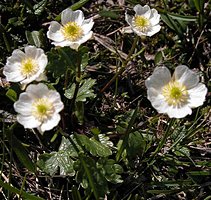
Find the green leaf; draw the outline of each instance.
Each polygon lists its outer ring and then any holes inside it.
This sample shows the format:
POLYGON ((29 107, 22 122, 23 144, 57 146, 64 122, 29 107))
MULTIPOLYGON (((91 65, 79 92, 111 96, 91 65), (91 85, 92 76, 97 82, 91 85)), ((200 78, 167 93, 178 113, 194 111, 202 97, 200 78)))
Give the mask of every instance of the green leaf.
POLYGON ((125 149, 128 145, 128 141, 129 135, 132 129, 136 118, 138 114, 139 106, 139 102, 136 108, 132 113, 132 115, 127 127, 127 128, 124 133, 124 138, 122 143, 116 155, 116 160, 119 161, 121 157, 121 156, 125 149))
POLYGON ((155 58, 154 61, 155 65, 157 65, 163 61, 163 56, 161 51, 159 51, 155 54, 155 58))
POLYGON ((81 69, 83 72, 85 68, 88 64, 89 58, 89 54, 88 53, 84 53, 82 56, 81 65, 81 69))
POLYGON ((18 101, 17 100, 17 94, 13 89, 10 89, 6 92, 6 96, 11 100, 14 102, 18 101))
POLYGON ((41 47, 41 43, 40 36, 41 33, 39 31, 35 31, 29 32, 31 31, 25 31, 25 33, 28 43, 37 47, 41 47))
POLYGON ((192 172, 187 172, 188 175, 195 176, 210 176, 211 175, 211 171, 190 171, 192 172))
POLYGON ((68 69, 70 69, 75 72, 76 70, 77 62, 78 64, 81 59, 81 52, 78 52, 68 47, 61 47, 63 48, 58 48, 58 52, 61 57, 61 59, 65 62, 68 67, 68 69))
MULTIPOLYGON (((95 84, 95 80, 90 78, 82 81, 81 80, 81 85, 77 94, 76 101, 77 102, 81 101, 84 102, 86 101, 86 98, 93 98, 97 95, 95 95, 93 90, 91 89, 94 84, 95 84)), ((76 85, 74 82, 69 89, 65 90, 65 94, 64 94, 68 99, 72 99, 73 97, 76 85)))
POLYGON ((181 191, 181 189, 174 189, 170 190, 147 190, 147 193, 156 194, 170 194, 175 193, 181 191))
POLYGON ((37 163, 40 168, 47 173, 51 175, 54 175, 57 171, 59 168, 59 174, 62 175, 66 175, 73 176, 75 175, 75 171, 73 167, 74 162, 75 159, 78 155, 69 140, 63 137, 58 152, 52 152, 49 154, 45 153, 45 154, 40 155, 38 163, 37 163))
POLYGON ((106 193, 108 192, 108 187, 106 179, 102 173, 100 172, 102 172, 96 165, 96 161, 93 159, 87 156, 85 157, 82 153, 80 163, 78 160, 77 166, 79 166, 78 171, 76 177, 76 181, 81 184, 82 187, 86 189, 86 192, 91 194, 92 190, 94 192, 96 200, 97 199, 102 199, 98 197, 100 197, 104 198, 106 193))
POLYGON ((108 159, 103 158, 99 159, 97 163, 97 167, 101 172, 107 180, 108 181, 115 184, 120 183, 124 182, 123 181, 120 174, 123 173, 123 167, 122 169, 121 165, 115 163, 115 160, 111 159, 108 159))
POLYGON ((132 159, 138 155, 141 156, 143 155, 146 145, 146 142, 144 138, 141 134, 142 133, 140 133, 136 131, 136 132, 130 134, 128 140, 128 145, 126 149, 127 154, 128 158, 128 159, 132 159))
POLYGON ((68 65, 67 64, 61 55, 57 50, 52 48, 50 52, 47 53, 48 59, 48 64, 46 68, 47 68, 47 70, 53 73, 54 78, 57 78, 65 74, 68 65))
POLYGON ((27 192, 25 192, 21 190, 21 191, 15 187, 3 182, 4 181, 0 180, 0 186, 9 191, 15 194, 19 194, 20 196, 19 200, 20 199, 22 199, 21 197, 25 198, 23 199, 34 200, 43 200, 45 199, 36 196, 27 192))
POLYGON ((81 87, 79 89, 77 96, 76 101, 81 101, 85 102, 86 100, 86 98, 93 98, 97 95, 94 94, 94 90, 91 89, 93 85, 94 85, 96 81, 94 79, 88 78, 90 79, 86 79, 83 83, 81 87))
POLYGON ((94 131, 94 127, 91 131, 93 131, 91 132, 97 134, 98 132, 98 138, 101 143, 109 147, 113 147, 114 145, 112 141, 110 141, 110 138, 104 134, 100 134, 99 129, 98 130, 96 127, 94 131))
POLYGON ((75 114, 77 118, 79 123, 82 125, 84 121, 84 103, 80 101, 78 102, 76 102, 75 107, 75 114))
POLYGON ((180 26, 178 26, 177 20, 174 20, 166 14, 161 14, 161 17, 164 22, 164 24, 165 22, 168 27, 169 25, 169 29, 170 28, 175 31, 176 31, 176 33, 180 36, 181 36, 183 35, 183 31, 182 31, 180 26))
POLYGON ((191 16, 187 15, 189 16, 182 15, 171 13, 167 13, 167 15, 173 19, 178 20, 189 22, 193 22, 197 21, 197 17, 195 16, 191 16))
POLYGON ((119 16, 116 12, 107 10, 103 10, 99 12, 99 15, 103 17, 109 17, 114 19, 118 19, 119 17, 119 16))
POLYGON ((61 47, 63 48, 58 48, 56 49, 52 48, 50 52, 47 53, 48 57, 48 61, 47 70, 48 70, 53 73, 54 78, 57 78, 61 76, 64 76, 67 70, 71 73, 68 74, 73 75, 76 71, 77 62, 78 63, 80 63, 82 55, 81 56, 81 52, 78 52, 68 47, 61 47))
POLYGON ((188 148, 186 147, 176 146, 175 150, 174 148, 174 154, 175 152, 176 156, 180 156, 184 157, 185 155, 189 157, 190 156, 190 152, 188 148))
POLYGON ((195 6, 198 12, 203 12, 204 6, 204 0, 193 0, 195 6))
POLYGON ((78 189, 74 184, 71 189, 72 191, 72 199, 75 200, 82 200, 82 198, 78 189))
POLYGON ((43 0, 33 6, 34 13, 35 15, 39 15, 44 11, 47 1, 48 0, 43 0))
POLYGON ((79 144, 80 144, 84 146, 86 150, 90 152, 91 154, 95 156, 106 157, 112 154, 112 152, 106 145, 102 144, 93 137, 91 138, 89 138, 85 135, 78 135, 77 133, 77 138, 79 141, 78 145, 79 144))
POLYGON ((12 149, 15 153, 17 156, 19 160, 23 165, 24 166, 30 171, 35 173, 36 171, 36 167, 34 163, 32 161, 28 154, 29 154, 26 150, 25 148, 16 137, 13 133, 15 126, 15 124, 11 126, 10 129, 5 129, 6 136, 10 145, 12 149))
MULTIPOLYGON (((75 170, 74 172, 73 165, 74 162, 71 158, 70 160, 70 155, 68 152, 62 151, 58 151, 60 152, 53 152, 48 155, 46 154, 40 156, 39 159, 43 160, 45 163, 42 164, 42 168, 44 171, 52 176, 53 175, 57 172, 57 171, 59 167, 59 174, 61 175, 65 175, 74 176, 75 174, 75 170)), ((39 163, 38 164, 39 166, 39 163)))
POLYGON ((80 0, 74 4, 70 7, 72 10, 76 10, 80 8, 90 0, 80 0))

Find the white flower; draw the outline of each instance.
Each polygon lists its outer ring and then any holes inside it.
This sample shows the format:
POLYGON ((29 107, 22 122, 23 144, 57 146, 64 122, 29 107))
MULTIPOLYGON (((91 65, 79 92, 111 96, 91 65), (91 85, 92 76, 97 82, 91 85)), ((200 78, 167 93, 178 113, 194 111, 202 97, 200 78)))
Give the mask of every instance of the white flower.
POLYGON ((207 94, 207 89, 205 85, 199 82, 199 76, 194 72, 184 65, 180 65, 176 67, 176 68, 172 78, 169 70, 165 67, 159 67, 155 69, 153 73, 145 82, 147 89, 147 96, 151 103, 154 108, 160 113, 166 113, 171 118, 182 118, 189 114, 189 116, 192 112, 191 108, 194 108, 202 105, 205 100, 206 92, 207 94))
POLYGON ((93 20, 92 18, 88 19, 86 19, 85 21, 83 12, 80 10, 72 11, 72 10, 68 8, 61 12, 61 26, 58 22, 54 21, 51 22, 47 33, 47 37, 52 40, 53 40, 52 44, 56 46, 64 47, 65 46, 70 46, 70 48, 75 49, 77 50, 80 45, 85 42, 91 38, 93 33, 91 30, 94 24, 93 20))
POLYGON ((14 108, 17 113, 19 113, 17 116, 17 121, 25 127, 23 128, 36 128, 42 133, 45 131, 50 130, 56 126, 57 126, 60 120, 60 117, 59 112, 63 109, 64 105, 61 101, 60 95, 57 91, 51 90, 49 90, 47 86, 42 83, 38 83, 40 84, 32 84, 28 86, 25 92, 21 93, 18 101, 14 103, 14 108))
POLYGON ((159 24, 160 19, 160 15, 158 13, 156 9, 150 9, 150 7, 148 5, 142 6, 138 4, 139 5, 134 6, 135 16, 131 16, 126 13, 125 15, 125 19, 130 26, 131 27, 126 27, 123 32, 127 32, 128 33, 134 31, 137 35, 142 36, 150 36, 150 37, 160 31, 161 27, 159 24))
POLYGON ((43 50, 41 48, 37 48, 34 46, 27 46, 24 48, 24 52, 18 49, 14 50, 12 54, 7 60, 5 67, 4 65, 3 73, 6 77, 6 80, 10 82, 19 82, 23 85, 26 85, 31 82, 35 80, 40 80, 41 77, 45 77, 43 73, 48 62, 47 56, 45 55, 43 50))

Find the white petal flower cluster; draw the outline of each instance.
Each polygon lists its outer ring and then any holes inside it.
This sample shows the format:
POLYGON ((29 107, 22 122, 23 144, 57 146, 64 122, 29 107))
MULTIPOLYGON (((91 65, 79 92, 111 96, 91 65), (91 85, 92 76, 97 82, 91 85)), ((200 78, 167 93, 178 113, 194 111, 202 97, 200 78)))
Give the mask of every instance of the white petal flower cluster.
POLYGON ((19 100, 14 103, 14 108, 17 113, 18 113, 17 117, 17 121, 21 124, 26 128, 36 128, 38 129, 41 134, 45 131, 50 130, 56 126, 57 126, 59 122, 61 117, 60 117, 59 113, 63 108, 64 106, 61 100, 60 95, 59 93, 53 90, 49 90, 47 86, 42 83, 40 83, 36 85, 35 84, 31 84, 27 87, 26 91, 20 94, 19 100))
POLYGON ((159 113, 163 113, 167 114, 171 118, 182 118, 186 116, 191 114, 192 112, 191 108, 195 108, 202 105, 205 100, 205 97, 207 93, 207 89, 205 85, 199 82, 199 76, 194 72, 184 65, 180 65, 176 67, 174 74, 171 78, 171 72, 165 67, 159 67, 155 69, 153 73, 145 82, 147 89, 147 96, 150 101, 152 105, 159 113))
POLYGON ((41 48, 37 48, 34 46, 27 46, 24 48, 24 52, 18 49, 14 50, 12 54, 7 60, 5 67, 4 65, 3 73, 6 77, 6 80, 10 82, 19 82, 23 85, 26 85, 31 82, 35 80, 39 81, 44 77, 45 77, 43 73, 48 62, 47 56, 46 56, 44 52, 41 48))
POLYGON ((52 44, 56 46, 65 47, 63 46, 68 46, 73 49, 77 50, 82 43, 84 43, 91 38, 93 33, 91 30, 94 24, 92 18, 86 19, 84 19, 84 15, 82 11, 80 10, 72 11, 72 10, 68 8, 61 12, 61 26, 58 22, 54 21, 51 22, 47 33, 47 37, 52 40, 53 40, 52 44))
POLYGON ((127 31, 125 32, 135 32, 137 35, 142 36, 148 36, 150 37, 160 31, 161 27, 159 24, 160 18, 160 16, 155 8, 151 9, 150 8, 148 5, 142 6, 138 4, 134 7, 135 15, 136 16, 130 16, 130 15, 126 13, 125 15, 125 19, 130 26, 131 27, 126 28, 127 31))
MULTIPOLYGON (((147 89, 147 96, 154 108, 160 113, 165 113, 171 118, 182 118, 192 113, 192 108, 202 105, 205 100, 207 89, 205 85, 199 82, 199 76, 185 65, 178 65, 172 77, 169 70, 165 67, 159 67, 155 69, 153 73, 145 82, 147 89)), ((51 90, 43 83, 31 84, 27 87, 25 92, 21 93, 17 102, 14 103, 14 110, 18 113, 16 120, 26 128, 36 128, 42 133, 51 129, 58 125, 61 118, 59 113, 64 107, 59 93, 55 90, 51 90)), ((45 78, 44 72, 48 61, 47 57, 42 49, 31 45, 24 47, 24 52, 18 49, 14 50, 11 56, 7 60, 6 64, 3 69, 3 73, 6 77, 6 80, 10 82, 19 82, 24 86, 34 81, 39 81, 45 78)), ((67 46, 78 51, 79 46, 91 38, 93 33, 91 30, 94 24, 93 19, 84 19, 84 13, 79 10, 73 11, 68 8, 61 12, 61 24, 55 21, 51 22, 46 36, 53 41, 52 44, 62 47, 67 46)), ((143 6, 137 5, 134 7, 135 15, 131 16, 126 13, 125 17, 127 22, 130 26, 126 29, 130 32, 134 32, 139 36, 152 36, 161 30, 161 26, 159 25, 160 17, 156 9, 152 9, 147 5, 143 6)))
MULTIPOLYGON (((49 90, 45 84, 40 83, 37 85, 31 84, 27 87, 26 92, 21 93, 18 101, 14 102, 14 110, 18 113, 17 117, 17 121, 21 124, 26 128, 36 128, 42 133, 47 130, 51 130, 53 127, 57 126, 60 120, 60 115, 58 114, 63 108, 63 104, 61 101, 59 93, 53 90, 49 90)), ((24 52, 18 49, 14 50, 11 56, 7 60, 6 64, 3 69, 3 73, 6 77, 6 80, 10 82, 20 82, 23 89, 28 84, 34 81, 41 81, 46 79, 44 72, 48 61, 47 57, 42 49, 34 46, 29 45, 24 48, 24 52)))

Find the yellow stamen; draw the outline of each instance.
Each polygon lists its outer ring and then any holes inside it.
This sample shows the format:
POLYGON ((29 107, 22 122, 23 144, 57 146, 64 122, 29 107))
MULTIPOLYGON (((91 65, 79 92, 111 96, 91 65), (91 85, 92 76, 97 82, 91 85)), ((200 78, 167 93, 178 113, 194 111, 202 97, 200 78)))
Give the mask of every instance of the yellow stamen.
POLYGON ((29 77, 35 74, 38 70, 38 65, 37 63, 34 59, 30 58, 26 58, 28 59, 24 59, 21 63, 21 71, 22 75, 29 77))
POLYGON ((176 81, 172 81, 167 84, 167 85, 163 87, 162 92, 163 96, 164 96, 167 103, 171 106, 171 105, 176 106, 181 106, 183 104, 187 103, 189 95, 188 96, 188 92, 185 86, 180 83, 176 81))
POLYGON ((35 101, 32 105, 32 114, 36 119, 40 121, 44 121, 50 117, 54 112, 54 110, 52 102, 51 102, 46 98, 42 98, 35 100, 35 101))
POLYGON ((79 26, 78 25, 76 22, 69 22, 61 28, 63 29, 61 30, 65 38, 69 40, 74 42, 75 41, 79 39, 83 34, 83 31, 81 27, 79 26))
POLYGON ((150 23, 149 19, 145 18, 144 16, 138 15, 136 17, 135 15, 133 22, 135 27, 139 29, 140 31, 145 32, 146 32, 150 25, 150 23))

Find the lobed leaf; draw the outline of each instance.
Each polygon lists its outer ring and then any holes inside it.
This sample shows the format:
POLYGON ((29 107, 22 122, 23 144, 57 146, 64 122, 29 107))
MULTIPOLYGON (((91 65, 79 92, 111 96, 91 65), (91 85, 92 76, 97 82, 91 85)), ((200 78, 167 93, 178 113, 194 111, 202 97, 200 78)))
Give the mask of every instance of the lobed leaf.
POLYGON ((105 145, 96 140, 94 137, 90 138, 89 138, 85 135, 78 135, 77 133, 77 138, 81 144, 82 145, 84 146, 87 151, 89 151, 92 155, 97 156, 103 157, 107 157, 112 154, 112 151, 105 145))
POLYGON ((106 179, 103 174, 102 174, 100 169, 96 166, 96 161, 88 156, 80 155, 82 159, 81 158, 80 163, 78 160, 77 166, 79 166, 76 176, 76 180, 82 187, 86 189, 87 193, 91 193, 93 191, 96 199, 100 199, 103 198, 108 191, 108 185, 106 179))
POLYGON ((124 182, 123 181, 121 175, 118 174, 124 173, 123 172, 123 168, 120 166, 122 165, 116 164, 115 160, 112 159, 100 158, 97 163, 97 166, 98 168, 105 177, 107 180, 108 181, 115 184, 120 183, 124 182))
POLYGON ((72 145, 69 141, 69 140, 63 137, 58 152, 54 152, 42 154, 39 158, 38 165, 42 170, 51 175, 54 175, 57 171, 59 168, 59 174, 62 175, 66 175, 73 176, 75 175, 75 171, 73 167, 76 156, 77 158, 77 153, 72 145))
MULTIPOLYGON (((93 89, 91 89, 94 84, 95 84, 95 80, 90 78, 89 79, 83 80, 81 83, 81 85, 77 94, 76 101, 77 102, 81 101, 84 102, 85 102, 87 98, 93 98, 97 95, 95 95, 93 89)), ((72 99, 73 98, 76 85, 74 82, 69 89, 65 90, 65 94, 64 94, 68 99, 72 99)))

